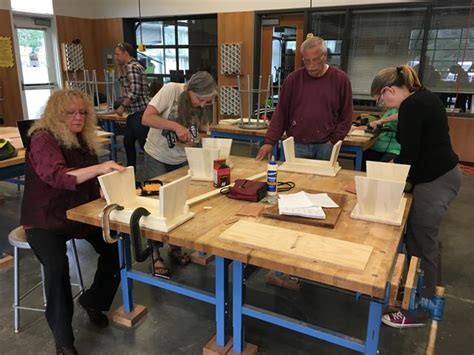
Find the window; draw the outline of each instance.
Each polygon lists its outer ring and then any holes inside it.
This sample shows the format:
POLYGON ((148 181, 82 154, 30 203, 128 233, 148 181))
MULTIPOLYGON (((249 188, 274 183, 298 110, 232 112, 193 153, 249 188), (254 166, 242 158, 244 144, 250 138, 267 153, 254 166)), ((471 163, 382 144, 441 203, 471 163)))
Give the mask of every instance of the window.
POLYGON ((11 7, 13 11, 33 13, 44 14, 54 14, 53 9, 53 4, 52 0, 37 0, 33 1, 29 0, 11 0, 11 7))
POLYGON ((145 61, 147 74, 160 77, 164 82, 171 81, 183 82, 196 72, 200 70, 209 71, 213 76, 217 77, 217 24, 216 15, 211 18, 175 19, 149 20, 134 23, 136 44, 142 42, 146 45, 146 52, 138 52, 138 59, 145 61))
POLYGON ((474 25, 468 26, 469 8, 438 8, 433 11, 433 16, 429 31, 423 76, 426 85, 434 91, 446 93, 463 92, 473 92, 470 88, 470 84, 473 80, 474 72, 474 25), (433 79, 426 83, 426 78, 431 76, 433 79))
POLYGON ((391 9, 389 10, 362 10, 353 12, 349 56, 347 71, 352 83, 353 95, 355 99, 370 99, 370 86, 375 75, 382 69, 412 62, 420 58, 422 33, 425 14, 425 9, 391 9))
POLYGON ((330 12, 328 13, 313 13, 311 17, 311 29, 314 34, 324 39, 328 50, 328 64, 342 68, 342 50, 343 36, 345 24, 345 13, 337 12, 330 12))

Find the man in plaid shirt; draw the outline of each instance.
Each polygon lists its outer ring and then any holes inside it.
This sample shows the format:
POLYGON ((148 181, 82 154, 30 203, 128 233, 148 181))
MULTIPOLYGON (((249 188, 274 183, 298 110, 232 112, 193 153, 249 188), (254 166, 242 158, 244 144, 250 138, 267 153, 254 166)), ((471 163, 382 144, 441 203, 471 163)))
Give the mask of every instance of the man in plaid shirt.
POLYGON ((127 161, 127 166, 133 166, 136 170, 136 157, 135 142, 138 141, 143 150, 145 143, 149 128, 142 125, 141 120, 143 114, 149 101, 148 90, 148 85, 144 69, 137 60, 133 57, 134 49, 129 43, 119 43, 115 49, 115 58, 118 66, 119 78, 122 90, 123 99, 121 105, 116 109, 116 113, 121 116, 124 112, 128 113, 126 124, 127 126, 124 137, 124 144, 127 161))

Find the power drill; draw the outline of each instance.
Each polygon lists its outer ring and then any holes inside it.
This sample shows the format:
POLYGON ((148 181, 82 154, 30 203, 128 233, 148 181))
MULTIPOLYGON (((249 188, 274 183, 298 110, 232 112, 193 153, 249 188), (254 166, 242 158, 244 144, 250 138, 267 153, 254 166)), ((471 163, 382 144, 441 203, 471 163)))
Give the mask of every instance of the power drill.
MULTIPOLYGON (((169 130, 163 130, 162 133, 163 136, 167 138, 168 146, 170 149, 174 148, 178 141, 178 138, 175 131, 169 130)), ((195 126, 194 124, 189 127, 189 131, 191 135, 191 142, 195 143, 199 143, 200 139, 198 130, 196 124, 195 126)))

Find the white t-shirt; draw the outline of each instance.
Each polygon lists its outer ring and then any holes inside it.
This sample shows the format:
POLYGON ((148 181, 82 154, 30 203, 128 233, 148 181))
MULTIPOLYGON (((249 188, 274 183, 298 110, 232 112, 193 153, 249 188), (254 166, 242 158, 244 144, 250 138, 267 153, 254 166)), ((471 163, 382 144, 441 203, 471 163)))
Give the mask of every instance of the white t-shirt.
MULTIPOLYGON (((144 148, 145 152, 155 159, 166 164, 176 165, 187 161, 184 146, 178 142, 174 147, 170 149, 166 137, 162 135, 162 129, 150 128, 144 148)), ((178 116, 178 99, 180 95, 185 89, 185 84, 170 82, 172 83, 165 84, 149 103, 149 104, 156 108, 162 118, 176 121, 178 116)))

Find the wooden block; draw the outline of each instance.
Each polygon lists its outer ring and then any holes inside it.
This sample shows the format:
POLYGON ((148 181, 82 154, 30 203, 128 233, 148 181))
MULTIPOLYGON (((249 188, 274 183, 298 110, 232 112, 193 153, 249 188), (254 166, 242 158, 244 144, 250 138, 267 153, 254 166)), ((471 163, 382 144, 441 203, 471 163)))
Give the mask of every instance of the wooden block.
POLYGON ((296 279, 290 278, 291 277, 287 274, 280 274, 280 276, 277 272, 273 271, 271 271, 267 274, 266 281, 267 283, 275 286, 284 288, 292 290, 299 291, 301 286, 299 279, 294 280, 296 279))
POLYGON ((229 158, 232 144, 232 139, 226 138, 215 138, 205 137, 207 138, 202 138, 202 148, 209 149, 219 149, 219 159, 225 159, 227 160, 229 158))
POLYGON ((242 206, 242 207, 236 214, 236 215, 241 216, 245 216, 256 217, 260 216, 260 214, 265 208, 262 204, 254 203, 249 203, 249 204, 242 206))
POLYGON ((219 159, 219 149, 210 149, 191 147, 185 147, 187 159, 192 176, 192 180, 213 181, 213 164, 214 160, 219 159))
POLYGON ((232 349, 232 348, 226 353, 230 355, 235 355, 239 354, 244 355, 257 355, 258 353, 258 348, 256 345, 248 343, 245 343, 243 351, 240 353, 235 353, 232 349))
POLYGON ((419 258, 415 257, 411 257, 409 268, 405 285, 404 295, 402 303, 402 308, 406 310, 408 310, 409 309, 411 294, 414 288, 416 288, 417 274, 418 269, 419 265, 419 258))
MULTIPOLYGON (((328 196, 336 203, 339 205, 339 208, 322 208, 326 215, 326 219, 305 218, 300 216, 280 215, 279 213, 278 206, 274 206, 267 208, 263 211, 263 216, 269 218, 310 225, 316 226, 320 226, 330 228, 335 228, 335 226, 346 202, 347 198, 346 194, 332 193, 327 192, 328 196)), ((304 191, 312 194, 321 193, 325 193, 322 191, 318 191, 305 189, 304 191)))
POLYGON ((372 246, 365 245, 303 232, 243 220, 239 220, 219 235, 219 239, 237 244, 241 244, 259 250, 266 250, 283 255, 291 255, 312 262, 323 262, 337 266, 359 271, 364 271, 373 249, 372 246))
POLYGON ((4 255, 0 257, 0 270, 4 270, 9 268, 12 267, 14 258, 12 256, 8 255, 4 255))
POLYGON ((398 256, 392 275, 391 281, 391 285, 389 299, 389 305, 391 306, 395 306, 399 288, 401 281, 404 266, 405 260, 405 255, 403 254, 398 254, 398 256))
POLYGON ((112 312, 112 320, 114 323, 122 325, 129 328, 133 327, 145 316, 147 312, 147 308, 143 305, 135 304, 133 309, 130 313, 125 313, 123 305, 116 310, 112 312))
POLYGON ((212 262, 214 259, 214 255, 209 254, 205 253, 201 254, 202 253, 196 251, 192 253, 190 257, 193 263, 205 266, 212 262))
POLYGON ((216 336, 213 336, 209 342, 203 347, 203 355, 224 355, 228 353, 228 352, 232 347, 232 338, 229 339, 225 345, 225 346, 221 347, 216 344, 216 336))

